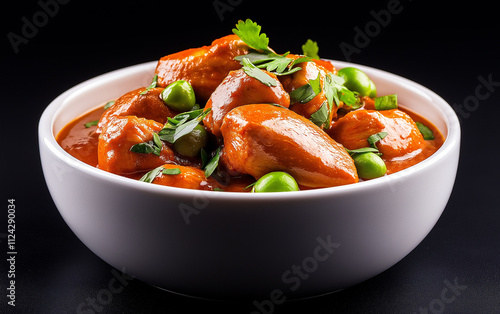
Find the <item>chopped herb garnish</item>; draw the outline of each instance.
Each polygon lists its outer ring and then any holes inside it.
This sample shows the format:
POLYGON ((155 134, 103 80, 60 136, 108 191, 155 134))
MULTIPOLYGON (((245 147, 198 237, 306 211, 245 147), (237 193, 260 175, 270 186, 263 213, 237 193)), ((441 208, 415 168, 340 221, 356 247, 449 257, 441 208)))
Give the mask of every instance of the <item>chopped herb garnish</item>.
POLYGON ((173 118, 168 118, 168 122, 164 126, 162 130, 158 134, 160 139, 168 142, 173 143, 181 137, 185 135, 190 133, 201 121, 210 111, 210 108, 206 110, 200 109, 182 113, 178 115, 173 118))
POLYGON ((265 68, 268 72, 274 72, 282 74, 285 70, 294 60, 286 57, 289 53, 288 52, 282 56, 276 55, 268 59, 270 61, 261 65, 257 65, 257 67, 261 68, 265 68))
POLYGON ((420 122, 416 122, 416 124, 419 130, 423 136, 424 140, 434 140, 435 138, 435 137, 431 129, 420 122))
POLYGON ((145 182, 148 183, 152 183, 153 180, 162 172, 164 168, 161 166, 158 167, 150 171, 143 176, 139 181, 145 182))
POLYGON ((333 105, 332 100, 339 106, 341 101, 346 105, 353 109, 357 109, 361 107, 361 103, 360 103, 356 92, 351 91, 346 87, 344 86, 345 80, 341 77, 332 74, 328 74, 325 80, 325 94, 329 103, 329 104, 333 105))
POLYGON ((250 47, 258 51, 267 53, 272 52, 268 47, 269 43, 269 39, 265 33, 260 34, 261 30, 261 26, 249 19, 245 21, 239 20, 235 28, 231 31, 250 47))
POLYGON ((202 162, 201 168, 204 169, 208 163, 209 162, 208 158, 210 157, 204 148, 201 148, 200 153, 201 160, 202 162))
POLYGON ((352 155, 353 154, 366 153, 368 152, 379 153, 379 150, 377 148, 369 147, 363 147, 363 148, 352 150, 348 150, 350 149, 345 148, 348 153, 352 155))
POLYGON ((277 86, 277 81, 266 73, 260 69, 258 68, 246 58, 244 56, 241 60, 242 65, 243 63, 243 68, 242 68, 248 76, 252 77, 258 80, 262 83, 268 86, 277 86))
POLYGON ((106 103, 103 108, 105 110, 109 109, 115 102, 116 101, 110 101, 106 103))
MULTIPOLYGON (((320 127, 323 127, 328 121, 329 123, 329 110, 328 105, 326 100, 322 105, 317 111, 312 114, 310 120, 315 124, 320 127)), ((325 127, 329 127, 329 124, 328 126, 325 127)))
POLYGON ((91 128, 89 127, 94 126, 98 125, 99 120, 93 120, 95 121, 91 121, 84 124, 85 128, 91 128))
POLYGON ((314 59, 320 59, 319 55, 318 54, 319 48, 317 42, 313 41, 310 39, 309 38, 303 46, 302 44, 302 51, 304 55, 310 57, 314 59))
POLYGON ((381 154, 376 146, 376 143, 384 138, 388 135, 388 133, 383 131, 372 135, 367 138, 368 144, 369 142, 370 147, 365 147, 353 150, 348 150, 350 149, 345 148, 346 150, 351 156, 355 154, 367 153, 370 152, 378 154, 376 155, 381 155, 381 154))
POLYGON ((215 152, 214 156, 206 166, 205 169, 205 176, 206 178, 210 177, 217 167, 219 162, 220 157, 220 153, 221 147, 219 147, 215 152))
POLYGON ((378 97, 375 98, 375 109, 378 110, 384 110, 397 109, 398 107, 397 100, 397 96, 398 95, 394 94, 393 95, 389 95, 378 97))
POLYGON ((165 168, 164 170, 163 168, 162 174, 169 175, 176 175, 181 174, 181 170, 178 168, 165 168))
POLYGON ((148 154, 152 153, 157 156, 160 156, 162 145, 163 145, 159 136, 157 133, 153 133, 153 140, 133 145, 130 149, 131 152, 137 153, 148 154))
POLYGON ((266 34, 261 33, 261 26, 249 19, 245 21, 239 21, 233 31, 237 36, 251 48, 255 50, 243 55, 235 57, 243 66, 246 74, 259 80, 263 83, 269 86, 276 86, 274 78, 262 76, 262 73, 257 72, 255 68, 265 69, 269 72, 279 75, 287 75, 300 70, 300 67, 292 67, 295 65, 302 62, 310 61, 312 58, 306 57, 295 59, 287 57, 289 52, 282 55, 277 54, 268 47, 269 43, 269 39, 266 34), (244 61, 245 57, 248 60, 244 61))
POLYGON ((274 74, 278 76, 288 75, 296 72, 302 69, 300 67, 293 67, 294 65, 311 60, 307 57, 302 57, 297 59, 293 59, 288 57, 289 52, 281 55, 274 53, 263 54, 255 52, 251 52, 247 54, 235 57, 235 60, 239 61, 243 66, 245 65, 242 61, 243 58, 247 58, 249 62, 258 68, 263 69, 274 74))
POLYGON ((377 133, 372 135, 367 138, 367 140, 371 147, 376 148, 376 143, 384 138, 388 135, 388 133, 384 131, 377 133))
POLYGON ((311 80, 306 84, 294 90, 290 93, 290 97, 293 102, 295 102, 306 103, 310 101, 317 95, 321 92, 320 76, 318 72, 318 75, 316 79, 311 80))
POLYGON ((144 95, 150 90, 156 87, 157 87, 157 82, 158 76, 159 75, 155 74, 151 83, 145 90, 140 93, 140 95, 144 95))

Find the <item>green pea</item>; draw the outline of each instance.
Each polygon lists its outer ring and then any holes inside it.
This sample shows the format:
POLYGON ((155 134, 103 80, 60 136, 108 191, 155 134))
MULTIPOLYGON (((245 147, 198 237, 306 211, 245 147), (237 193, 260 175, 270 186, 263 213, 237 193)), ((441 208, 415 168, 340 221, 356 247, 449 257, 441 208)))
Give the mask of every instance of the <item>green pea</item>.
POLYGON ((189 82, 183 80, 179 80, 168 85, 162 92, 161 97, 165 104, 170 108, 174 110, 182 112, 189 111, 192 109, 196 102, 194 90, 189 82))
POLYGON ((372 92, 373 89, 376 94, 376 89, 374 84, 366 74, 362 71, 356 68, 352 67, 347 67, 338 71, 338 76, 342 77, 345 81, 344 86, 348 88, 349 90, 357 92, 362 96, 369 96, 372 92))
POLYGON ((298 185, 295 179, 289 174, 285 172, 277 171, 268 173, 257 180, 253 187, 252 192, 260 193, 261 192, 279 192, 294 191, 298 191, 299 189, 298 185))
POLYGON ((181 137, 174 142, 174 148, 176 152, 184 156, 189 157, 194 157, 199 156, 201 149, 207 145, 208 141, 208 133, 204 127, 198 124, 191 132, 181 137))
POLYGON ((359 177, 363 179, 372 179, 383 176, 388 171, 385 164, 381 157, 376 154, 371 152, 366 153, 359 153, 352 156, 359 177))

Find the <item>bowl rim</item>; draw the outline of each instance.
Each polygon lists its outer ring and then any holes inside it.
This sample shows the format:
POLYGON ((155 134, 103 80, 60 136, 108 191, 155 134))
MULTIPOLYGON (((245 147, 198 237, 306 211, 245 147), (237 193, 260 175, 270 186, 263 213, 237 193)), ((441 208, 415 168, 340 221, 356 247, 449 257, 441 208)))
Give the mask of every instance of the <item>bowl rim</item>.
POLYGON ((238 192, 227 192, 196 190, 152 184, 144 184, 143 182, 107 172, 91 166, 75 158, 61 148, 55 139, 54 131, 54 119, 67 98, 77 91, 93 84, 98 84, 102 80, 111 80, 122 75, 131 75, 135 73, 141 73, 156 66, 157 61, 152 61, 126 67, 102 74, 78 84, 62 93, 47 106, 40 117, 38 130, 40 150, 44 144, 61 162, 90 176, 115 184, 143 192, 181 197, 211 197, 209 199, 249 201, 274 200, 278 201, 299 199, 315 199, 326 196, 330 197, 342 194, 362 193, 367 190, 390 184, 396 184, 400 181, 404 181, 415 172, 420 172, 434 165, 447 156, 460 144, 461 133, 459 119, 450 105, 442 98, 433 91, 422 85, 401 76, 379 69, 354 63, 328 59, 322 59, 331 62, 339 68, 350 66, 356 67, 364 71, 375 72, 389 79, 397 80, 402 84, 415 90, 429 98, 444 120, 447 132, 444 143, 435 153, 424 160, 410 167, 393 174, 370 180, 347 185, 316 189, 287 192, 256 193, 238 192))

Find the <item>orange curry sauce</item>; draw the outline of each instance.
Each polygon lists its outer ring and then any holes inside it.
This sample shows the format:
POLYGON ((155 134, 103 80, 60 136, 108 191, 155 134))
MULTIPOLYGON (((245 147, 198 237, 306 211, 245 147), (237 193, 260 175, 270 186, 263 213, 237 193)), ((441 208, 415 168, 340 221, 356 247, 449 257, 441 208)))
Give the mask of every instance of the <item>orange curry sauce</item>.
POLYGON ((366 138, 386 131, 386 136, 375 144, 387 168, 387 175, 409 167, 432 155, 442 144, 444 139, 439 130, 424 118, 405 109, 375 110, 374 99, 366 97, 361 99, 363 107, 355 110, 342 102, 328 106, 333 76, 338 73, 332 62, 316 59, 304 59, 299 55, 287 54, 288 62, 301 60, 298 64, 290 63, 291 70, 287 74, 263 70, 252 71, 245 56, 253 49, 239 36, 232 34, 213 41, 211 45, 185 50, 162 57, 157 64, 154 85, 127 92, 105 111, 102 106, 72 121, 59 132, 56 139, 63 149, 81 161, 105 171, 137 180, 150 171, 157 175, 144 179, 150 183, 193 189, 235 191, 251 191, 246 187, 265 174, 275 171, 285 171, 295 179, 301 189, 321 188, 355 183, 361 180, 353 160, 346 149, 354 150, 370 146, 366 138), (173 144, 164 141, 154 154, 131 152, 130 148, 138 144, 151 142, 169 119, 179 114, 162 96, 167 86, 180 80, 189 82, 199 105, 203 106, 206 114, 199 116, 208 138, 205 148, 208 155, 220 154, 217 171, 207 176, 202 167, 201 157, 197 152, 184 158, 173 144), (414 121, 421 122, 433 131, 435 139, 425 141, 414 121), (317 111, 324 118, 321 128, 311 120, 317 120, 317 111), (99 121, 97 126, 84 125, 91 121, 99 121), (311 84, 319 85, 315 92, 311 84))
MULTIPOLYGON (((98 167, 98 156, 97 152, 98 146, 98 135, 95 131, 97 126, 86 127, 85 124, 91 121, 99 120, 104 111, 103 106, 99 107, 77 118, 65 126, 57 135, 56 139, 63 149, 77 159, 93 167, 98 167)), ((414 121, 423 123, 433 131, 435 139, 426 141, 427 144, 418 155, 412 158, 395 158, 392 160, 384 160, 387 167, 387 175, 407 168, 425 159, 434 153, 444 142, 444 138, 439 130, 430 122, 421 116, 403 107, 399 106, 399 110, 403 111, 409 115, 414 121)), ((225 191, 245 191, 249 193, 250 189, 244 189, 256 180, 249 176, 236 176, 229 178, 225 178, 223 183, 225 191)), ((198 160, 190 161, 177 155, 184 165, 191 165, 199 168, 200 164, 198 160)), ((134 179, 138 179, 144 175, 147 171, 144 171, 125 175, 124 176, 134 179)), ((310 188, 301 186, 301 190, 310 188)))

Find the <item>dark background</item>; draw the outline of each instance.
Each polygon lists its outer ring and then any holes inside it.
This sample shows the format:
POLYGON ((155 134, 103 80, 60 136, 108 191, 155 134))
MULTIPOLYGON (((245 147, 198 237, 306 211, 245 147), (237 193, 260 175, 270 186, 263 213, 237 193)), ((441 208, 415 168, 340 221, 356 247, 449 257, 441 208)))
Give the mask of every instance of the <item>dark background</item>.
MULTIPOLYGON (((409 78, 435 91, 456 108, 461 107, 462 143, 460 164, 454 191, 440 220, 425 240, 397 265, 372 279, 337 293, 307 300, 286 303, 275 308, 273 313, 425 313, 424 308, 434 307, 428 313, 500 313, 500 215, 497 203, 499 186, 497 124, 500 102, 500 86, 490 86, 488 96, 477 98, 476 89, 481 83, 479 77, 500 83, 500 30, 494 2, 479 1, 454 3, 446 6, 438 1, 402 0, 386 26, 374 27, 368 42, 356 41, 355 28, 364 29, 366 25, 374 25, 375 16, 369 12, 380 12, 397 1, 371 1, 364 4, 358 1, 310 1, 273 3, 243 0, 152 2, 100 2, 73 0, 54 6, 55 0, 42 1, 14 1, 2 4, 1 24, 2 142, 2 201, 5 207, 0 212, 0 312, 14 309, 7 305, 6 251, 7 199, 16 198, 16 241, 18 252, 16 266, 16 310, 20 313, 74 313, 81 303, 97 296, 113 277, 113 268, 103 262, 80 242, 63 221, 53 203, 44 182, 38 155, 37 128, 38 120, 45 107, 63 91, 83 81, 112 70, 157 59, 172 52, 208 44, 214 39, 229 33, 239 19, 251 18, 259 23, 270 38, 270 46, 278 52, 299 52, 303 43, 310 37, 320 44, 320 57, 345 60, 378 68, 409 78), (446 281, 467 287, 441 309, 438 303, 446 281), (21 36, 26 20, 32 21, 38 16, 38 25, 16 49, 9 40, 9 32, 21 36), (361 49, 348 56, 340 48, 343 42, 361 49), (40 3, 52 3, 46 19, 39 12, 44 10, 40 3), (217 12, 213 3, 230 5, 217 12)), ((189 313, 207 311, 222 313, 249 313, 256 310, 251 300, 239 303, 207 301, 180 296, 160 290, 134 279, 106 305, 97 309, 104 313, 189 313)))

